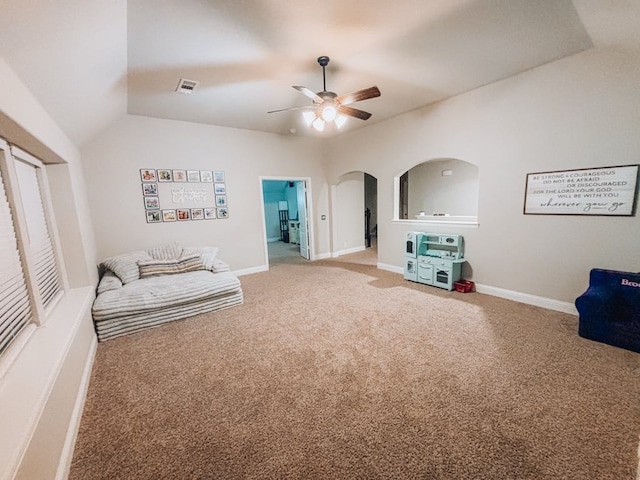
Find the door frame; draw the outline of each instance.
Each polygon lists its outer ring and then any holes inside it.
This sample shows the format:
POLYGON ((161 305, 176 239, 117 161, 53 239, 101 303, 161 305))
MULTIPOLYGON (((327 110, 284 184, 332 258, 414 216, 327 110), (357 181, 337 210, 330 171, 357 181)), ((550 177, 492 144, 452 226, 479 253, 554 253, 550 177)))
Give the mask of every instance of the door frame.
POLYGON ((314 225, 312 213, 313 211, 313 201, 311 179, 310 177, 290 176, 258 176, 259 185, 262 226, 262 235, 264 247, 264 254, 266 270, 269 270, 269 262, 265 212, 263 181, 304 181, 306 185, 306 209, 308 238, 309 260, 312 261, 316 260, 314 244, 314 225))

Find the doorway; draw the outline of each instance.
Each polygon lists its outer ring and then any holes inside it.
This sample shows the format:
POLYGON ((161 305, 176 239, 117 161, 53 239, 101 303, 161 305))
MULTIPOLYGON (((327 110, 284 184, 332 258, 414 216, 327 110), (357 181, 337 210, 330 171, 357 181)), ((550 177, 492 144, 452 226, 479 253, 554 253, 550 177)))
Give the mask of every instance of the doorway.
POLYGON ((337 257, 364 252, 377 262, 378 217, 377 202, 377 178, 362 171, 354 171, 342 175, 332 189, 332 256, 337 257))
POLYGON ((267 266, 271 263, 286 262, 292 260, 310 260, 310 241, 308 216, 309 204, 309 180, 297 178, 271 178, 261 178, 265 248, 265 255, 267 266))
POLYGON ((365 212, 365 225, 364 229, 365 243, 365 248, 371 248, 377 253, 377 232, 378 228, 377 211, 377 178, 365 172, 364 175, 364 190, 365 212))

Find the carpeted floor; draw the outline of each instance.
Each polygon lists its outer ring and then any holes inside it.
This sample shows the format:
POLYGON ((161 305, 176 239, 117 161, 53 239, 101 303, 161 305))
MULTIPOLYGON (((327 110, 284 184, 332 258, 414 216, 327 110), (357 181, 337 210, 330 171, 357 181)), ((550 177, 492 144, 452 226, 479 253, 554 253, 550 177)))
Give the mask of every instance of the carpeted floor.
POLYGON ((99 345, 71 470, 70 479, 597 479, 636 480, 640 426, 640 355, 577 337, 577 317, 475 293, 461 294, 404 281, 400 275, 375 269, 369 251, 350 256, 311 263, 291 255, 271 260, 270 271, 241 277, 246 304, 217 313, 202 315, 99 345))

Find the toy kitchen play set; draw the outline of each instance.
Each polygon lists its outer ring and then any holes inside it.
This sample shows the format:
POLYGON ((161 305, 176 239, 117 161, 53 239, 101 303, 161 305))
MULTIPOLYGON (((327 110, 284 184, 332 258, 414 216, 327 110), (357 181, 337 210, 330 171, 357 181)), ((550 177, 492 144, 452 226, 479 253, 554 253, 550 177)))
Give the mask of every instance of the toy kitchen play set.
POLYGON ((464 238, 460 235, 454 235, 434 234, 418 232, 408 232, 406 238, 404 279, 450 290, 454 290, 454 283, 461 278, 462 265, 465 261, 464 256, 464 238))

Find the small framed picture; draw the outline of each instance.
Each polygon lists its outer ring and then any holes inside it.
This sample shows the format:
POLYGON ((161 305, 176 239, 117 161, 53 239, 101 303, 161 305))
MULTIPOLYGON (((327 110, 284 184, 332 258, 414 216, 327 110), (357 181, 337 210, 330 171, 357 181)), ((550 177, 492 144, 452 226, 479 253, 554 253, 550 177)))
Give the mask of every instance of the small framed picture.
POLYGON ((228 208, 226 207, 221 207, 217 208, 217 218, 224 219, 228 218, 229 216, 228 208))
POLYGON ((157 183, 143 183, 142 186, 143 191, 143 195, 158 195, 157 183))
POLYGON ((156 171, 152 169, 142 169, 140 170, 141 180, 143 182, 156 182, 157 180, 156 171))
POLYGON ((204 210, 201 208, 193 208, 195 209, 191 209, 191 219, 194 220, 203 220, 204 218, 204 210))
POLYGON ((213 176, 214 182, 219 183, 224 183, 225 181, 225 173, 222 171, 214 171, 213 176))
POLYGON ((220 207, 224 207, 227 206, 227 196, 225 195, 216 195, 216 206, 220 207))
POLYGON ((147 223, 156 223, 161 222, 161 216, 160 211, 155 211, 157 210, 149 211, 150 210, 146 211, 146 217, 147 223))
POLYGON ((205 208, 204 211, 204 218, 208 220, 209 219, 215 219, 217 218, 216 213, 216 208, 205 208))
POLYGON ((183 221, 190 220, 190 210, 188 209, 177 209, 177 217, 178 221, 183 221))
POLYGON ((186 182, 187 180, 187 175, 186 170, 174 170, 172 171, 173 175, 173 181, 176 182, 186 182))
POLYGON ((200 172, 198 171, 188 170, 187 173, 187 181, 197 183, 195 182, 200 182, 200 172))
POLYGON ((164 222, 175 222, 177 219, 176 210, 174 209, 171 209, 167 210, 162 210, 162 217, 164 222))
POLYGON ((203 182, 209 183, 213 182, 213 178, 212 173, 211 171, 200 171, 200 181, 203 182))
POLYGON ((161 182, 171 182, 172 180, 172 170, 160 169, 157 171, 158 177, 158 181, 161 182))
POLYGON ((145 205, 145 209, 150 210, 155 210, 160 208, 159 201, 159 197, 155 196, 145 196, 144 199, 145 205))
POLYGON ((214 186, 214 191, 215 195, 225 195, 226 193, 226 187, 225 183, 215 183, 214 186))

